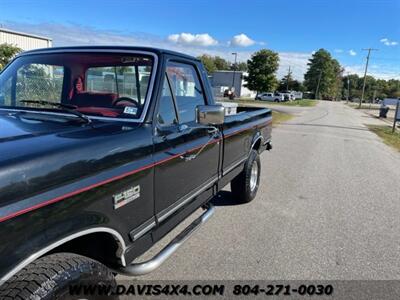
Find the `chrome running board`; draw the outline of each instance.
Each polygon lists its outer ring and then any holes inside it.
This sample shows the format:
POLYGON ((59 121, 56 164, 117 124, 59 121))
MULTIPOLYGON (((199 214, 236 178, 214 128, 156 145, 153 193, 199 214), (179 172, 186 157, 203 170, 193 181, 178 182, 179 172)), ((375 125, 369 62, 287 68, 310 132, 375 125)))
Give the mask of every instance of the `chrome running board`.
POLYGON ((155 270, 163 264, 184 242, 214 214, 215 209, 212 205, 208 205, 204 213, 194 221, 174 238, 167 246, 162 249, 159 253, 149 260, 142 262, 137 263, 133 263, 125 267, 120 268, 116 271, 121 274, 128 276, 139 276, 147 274, 155 270))

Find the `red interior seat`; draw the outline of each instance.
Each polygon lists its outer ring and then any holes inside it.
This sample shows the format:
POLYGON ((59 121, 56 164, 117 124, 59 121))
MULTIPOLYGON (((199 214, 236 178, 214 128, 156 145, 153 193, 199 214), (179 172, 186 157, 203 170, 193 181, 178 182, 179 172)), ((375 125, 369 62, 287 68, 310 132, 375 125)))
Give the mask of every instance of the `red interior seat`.
POLYGON ((80 92, 82 93, 75 94, 71 100, 71 104, 80 107, 109 107, 107 108, 113 107, 113 103, 118 97, 118 95, 114 93, 108 93, 88 92, 80 92))

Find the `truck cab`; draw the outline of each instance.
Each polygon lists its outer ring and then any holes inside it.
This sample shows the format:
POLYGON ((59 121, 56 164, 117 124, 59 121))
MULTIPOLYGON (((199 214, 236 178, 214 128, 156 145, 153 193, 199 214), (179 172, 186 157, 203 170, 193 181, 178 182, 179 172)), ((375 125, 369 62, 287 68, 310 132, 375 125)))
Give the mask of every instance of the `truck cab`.
POLYGON ((67 280, 77 267, 81 271, 76 278, 90 278, 93 282, 114 281, 114 273, 138 276, 155 270, 200 226, 213 214, 214 210, 210 202, 228 183, 239 202, 251 202, 256 196, 261 173, 260 153, 271 148, 271 110, 263 108, 238 107, 234 114, 226 115, 224 107, 214 102, 206 72, 199 60, 184 54, 153 48, 121 47, 66 47, 30 51, 17 56, 0 74, 0 143, 0 235, 4 241, 0 247, 0 273, 3 283, 0 287, 0 297, 22 290, 33 295, 49 284, 49 274, 57 267, 70 260, 70 267, 58 269, 57 280, 45 295, 59 295, 71 282, 67 280), (150 261, 138 262, 137 258, 193 213, 202 208, 205 212, 150 261), (33 291, 24 284, 26 276, 34 277, 39 284, 33 291), (44 274, 37 274, 38 267, 44 274))

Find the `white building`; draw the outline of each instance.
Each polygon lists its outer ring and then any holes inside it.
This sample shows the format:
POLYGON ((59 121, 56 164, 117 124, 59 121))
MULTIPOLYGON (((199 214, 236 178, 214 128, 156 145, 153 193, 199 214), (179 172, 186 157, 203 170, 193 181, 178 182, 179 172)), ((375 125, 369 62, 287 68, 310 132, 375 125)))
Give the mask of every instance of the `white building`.
POLYGON ((214 96, 218 97, 222 97, 225 90, 229 89, 234 85, 234 90, 237 97, 249 97, 253 98, 256 96, 256 92, 252 91, 245 87, 246 82, 243 78, 249 73, 241 71, 214 71, 211 76, 211 84, 213 88, 214 96))
POLYGON ((11 44, 20 48, 24 51, 29 50, 40 48, 47 48, 52 46, 52 39, 49 38, 16 31, 3 28, 0 27, 0 44, 6 43, 11 44))

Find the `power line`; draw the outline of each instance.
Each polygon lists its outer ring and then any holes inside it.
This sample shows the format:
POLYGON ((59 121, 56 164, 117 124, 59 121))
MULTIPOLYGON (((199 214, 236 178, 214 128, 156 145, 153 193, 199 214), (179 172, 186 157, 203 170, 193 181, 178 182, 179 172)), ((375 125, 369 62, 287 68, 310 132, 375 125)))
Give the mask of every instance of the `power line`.
POLYGON ((366 58, 366 62, 364 76, 362 92, 361 98, 359 104, 360 109, 364 98, 365 89, 366 79, 367 72, 369 61, 371 51, 378 51, 378 49, 371 48, 367 48, 365 49, 361 49, 364 51, 368 51, 368 54, 366 58))

